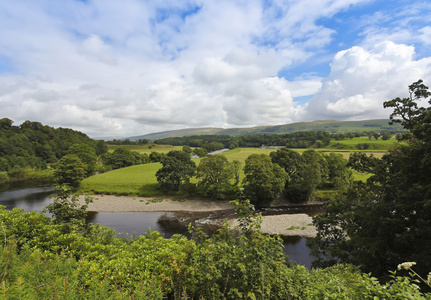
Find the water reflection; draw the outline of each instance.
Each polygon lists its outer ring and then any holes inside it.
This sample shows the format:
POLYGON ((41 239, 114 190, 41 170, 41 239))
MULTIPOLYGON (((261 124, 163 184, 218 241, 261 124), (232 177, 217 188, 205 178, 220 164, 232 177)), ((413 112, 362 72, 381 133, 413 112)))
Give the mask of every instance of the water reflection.
POLYGON ((307 269, 311 269, 311 265, 315 258, 310 255, 310 251, 309 247, 307 247, 306 243, 308 238, 297 236, 282 237, 284 246, 284 253, 288 256, 289 260, 296 262, 296 263, 304 265, 307 269))
POLYGON ((182 227, 170 226, 163 225, 163 222, 159 222, 157 221, 167 213, 163 212, 130 212, 118 213, 100 212, 98 213, 92 212, 89 213, 88 222, 101 224, 102 226, 106 226, 114 230, 119 233, 124 233, 140 235, 145 233, 148 231, 158 231, 168 238, 175 234, 186 234, 187 232, 186 228, 182 227))
POLYGON ((43 208, 53 200, 52 195, 54 189, 50 181, 36 182, 21 182, 13 183, 5 185, 0 185, 0 205, 6 206, 6 209, 10 210, 14 208, 22 208, 28 212, 34 210, 38 212, 41 212, 43 208))

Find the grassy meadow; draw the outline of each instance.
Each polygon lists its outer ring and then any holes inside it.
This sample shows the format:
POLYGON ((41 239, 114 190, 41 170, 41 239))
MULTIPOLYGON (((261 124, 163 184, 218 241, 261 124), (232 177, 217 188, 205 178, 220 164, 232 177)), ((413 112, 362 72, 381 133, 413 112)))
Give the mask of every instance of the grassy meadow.
POLYGON ((160 195, 159 185, 156 179, 155 174, 162 164, 158 163, 148 163, 150 164, 145 164, 127 167, 92 176, 85 179, 81 182, 81 190, 88 193, 126 195, 136 195, 149 196, 160 195))
POLYGON ((382 140, 381 138, 377 140, 374 138, 369 139, 368 137, 356 137, 356 138, 340 140, 341 141, 336 141, 334 140, 330 142, 329 148, 334 149, 340 148, 340 146, 345 146, 345 149, 357 149, 357 145, 360 144, 368 144, 369 148, 367 149, 372 150, 380 150, 384 151, 388 149, 393 146, 393 145, 398 143, 398 141, 393 137, 387 140, 382 140))
POLYGON ((131 151, 134 151, 138 152, 142 154, 147 153, 148 155, 152 152, 156 152, 167 153, 172 150, 182 150, 182 146, 161 145, 153 144, 148 144, 144 145, 108 145, 108 151, 111 152, 118 148, 125 148, 131 151))
MULTIPOLYGON (((96 175, 84 179, 81 184, 81 190, 86 193, 125 195, 133 195, 146 196, 150 197, 165 194, 160 189, 155 175, 157 171, 162 165, 159 163, 148 163, 119 169, 96 175)), ((237 148, 221 153, 230 161, 237 160, 241 162, 243 168, 246 158, 252 154, 263 154, 268 155, 277 149, 243 148, 237 148)), ((158 145, 149 149, 145 146, 136 146, 132 145, 125 147, 133 151, 137 151, 141 153, 150 153, 154 151, 166 153, 172 150, 181 150, 182 146, 176 146, 158 145)), ((343 150, 318 149, 318 151, 326 153, 334 152, 342 154, 347 159, 352 151, 343 150)), ((365 180, 368 178, 367 174, 363 174, 354 172, 354 178, 357 180, 365 180)), ((377 157, 381 157, 384 153, 383 151, 379 152, 367 151, 367 153, 372 154, 377 157)), ((198 166, 201 159, 192 159, 198 166)), ((301 153, 308 149, 293 149, 301 153)), ((244 174, 241 170, 240 177, 241 181, 244 177, 244 174)), ((112 152, 117 146, 109 146, 112 152)), ((191 181, 196 183, 196 178, 191 181)))

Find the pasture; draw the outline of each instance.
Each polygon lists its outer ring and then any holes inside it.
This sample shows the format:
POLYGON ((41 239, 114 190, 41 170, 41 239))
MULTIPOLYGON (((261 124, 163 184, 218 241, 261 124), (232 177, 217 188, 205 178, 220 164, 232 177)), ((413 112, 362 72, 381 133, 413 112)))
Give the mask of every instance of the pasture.
POLYGON ((147 153, 148 155, 152 152, 156 152, 167 153, 172 150, 182 150, 182 146, 161 145, 153 144, 147 144, 145 145, 108 145, 108 151, 111 152, 118 148, 124 148, 129 150, 138 152, 142 154, 147 153))
POLYGON ((387 150, 393 146, 393 145, 398 143, 398 141, 393 137, 387 140, 382 140, 381 138, 377 140, 373 138, 369 139, 368 137, 356 137, 356 138, 340 140, 339 141, 331 140, 331 142, 328 148, 335 149, 339 148, 343 146, 346 147, 343 149, 357 149, 357 145, 360 144, 368 144, 368 149, 381 150, 387 150))

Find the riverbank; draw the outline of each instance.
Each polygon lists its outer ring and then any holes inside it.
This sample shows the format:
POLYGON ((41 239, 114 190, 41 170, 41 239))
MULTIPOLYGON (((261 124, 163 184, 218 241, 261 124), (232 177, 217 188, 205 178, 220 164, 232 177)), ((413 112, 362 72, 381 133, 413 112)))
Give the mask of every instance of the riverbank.
MULTIPOLYGON (((87 211, 100 212, 172 212, 179 211, 202 212, 207 212, 232 209, 234 207, 227 201, 216 201, 200 199, 180 199, 178 200, 173 197, 141 197, 105 195, 94 196, 94 202, 89 204, 87 211)), ((84 203, 83 201, 84 197, 80 195, 81 202, 84 203)))
MULTIPOLYGON (((312 223, 312 218, 306 214, 301 213, 299 214, 285 214, 266 216, 262 216, 261 231, 266 234, 275 235, 279 234, 285 236, 298 236, 314 238, 317 233, 316 229, 312 223)), ((234 227, 239 225, 238 220, 232 220, 232 226, 234 227)))
MULTIPOLYGON (((178 200, 168 197, 159 198, 151 197, 135 197, 107 195, 96 195, 93 203, 90 203, 87 210, 95 212, 179 212, 183 211, 188 212, 210 212, 228 210, 234 209, 228 201, 216 201, 204 199, 194 199, 178 200)), ((276 215, 262 216, 262 220, 261 229, 263 233, 273 235, 278 234, 288 236, 316 237, 316 230, 312 223, 312 217, 300 212, 299 214, 280 214, 276 215)), ((232 220, 232 226, 237 226, 238 224, 236 220, 232 220)), ((84 198, 81 195, 82 204, 84 198)))

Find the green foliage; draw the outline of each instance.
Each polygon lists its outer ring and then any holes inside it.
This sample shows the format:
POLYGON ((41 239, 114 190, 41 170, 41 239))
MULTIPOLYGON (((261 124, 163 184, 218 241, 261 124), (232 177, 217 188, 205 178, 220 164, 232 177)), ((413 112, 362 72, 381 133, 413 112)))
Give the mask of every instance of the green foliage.
POLYGON ((226 224, 217 234, 210 237, 192 227, 193 239, 189 240, 177 234, 170 239, 164 239, 158 232, 150 232, 132 240, 117 237, 115 231, 96 225, 90 225, 85 232, 74 231, 64 232, 62 224, 53 224, 50 218, 35 212, 23 213, 23 209, 6 210, 0 206, 0 294, 2 299, 280 299, 425 299, 431 296, 420 291, 413 273, 402 276, 401 271, 393 272, 390 282, 381 285, 375 278, 359 272, 357 268, 347 265, 341 265, 309 272, 302 266, 288 264, 285 259, 279 238, 264 235, 259 231, 260 217, 254 213, 247 201, 236 202, 241 227, 239 232, 230 231, 226 224))
POLYGON ((333 153, 329 153, 328 155, 324 155, 327 165, 328 169, 328 173, 326 181, 325 186, 334 188, 338 190, 345 191, 349 188, 352 182, 353 178, 352 174, 352 170, 347 166, 348 162, 341 154, 333 153))
POLYGON ((353 176, 347 166, 347 161, 339 154, 331 153, 328 155, 312 150, 307 150, 303 152, 302 157, 298 152, 285 148, 281 148, 274 152, 270 152, 271 161, 281 166, 286 172, 288 176, 285 186, 285 194, 288 201, 295 203, 301 203, 313 199, 317 188, 344 190, 350 185, 353 176))
POLYGON ((208 155, 208 151, 204 148, 196 148, 193 150, 193 154, 197 155, 199 157, 204 157, 208 155))
POLYGON ((291 150, 287 148, 281 148, 274 152, 271 152, 270 155, 272 162, 277 164, 285 170, 288 176, 289 180, 295 177, 299 173, 303 166, 304 162, 300 154, 296 151, 291 150))
POLYGON ((124 147, 120 147, 115 149, 112 153, 106 153, 101 156, 103 163, 105 166, 105 171, 109 170, 113 170, 130 166, 141 164, 149 163, 150 159, 146 153, 142 154, 128 149, 124 147))
POLYGON ((157 180, 161 186, 163 190, 167 190, 178 191, 181 185, 189 182, 191 177, 193 177, 196 171, 196 164, 193 162, 188 154, 182 151, 173 151, 168 152, 161 160, 162 166, 156 173, 157 180))
POLYGON ((160 152, 152 151, 149 156, 150 161, 153 162, 160 162, 164 156, 165 154, 160 152))
MULTIPOLYGON (((27 171, 40 171, 45 169, 56 162, 68 153, 69 148, 75 144, 84 145, 93 152, 97 143, 84 134, 70 129, 60 128, 55 129, 37 122, 26 121, 19 126, 13 126, 13 121, 4 117, 0 123, 0 171, 7 171, 10 180, 19 180, 26 179, 32 174, 27 171)), ((74 153, 83 158, 80 153, 74 153)))
POLYGON ((190 146, 186 145, 182 147, 182 151, 183 151, 189 154, 190 155, 192 154, 192 150, 190 146))
POLYGON ((68 154, 71 155, 76 155, 81 161, 85 166, 86 174, 87 175, 91 175, 94 171, 96 166, 97 158, 95 148, 85 144, 73 144, 68 150, 68 154))
POLYGON ((428 88, 419 81, 409 87, 410 97, 402 99, 398 98, 385 102, 385 107, 395 107, 394 113, 390 116, 395 121, 399 121, 408 130, 408 144, 396 146, 380 159, 360 153, 352 154, 349 161, 350 167, 359 172, 365 172, 371 174, 366 183, 356 182, 347 193, 336 199, 328 206, 325 215, 315 217, 313 221, 319 233, 313 244, 313 255, 320 257, 318 262, 321 266, 339 262, 356 264, 367 272, 371 272, 377 276, 387 275, 387 269, 393 269, 402 261, 418 261, 418 273, 422 276, 431 269, 429 250, 431 243, 431 227, 429 223, 431 216, 430 184, 431 168, 431 141, 427 132, 431 127, 431 108, 418 107, 416 102, 419 98, 431 95, 427 92, 428 88))
POLYGON ((70 232, 75 231, 82 230, 84 227, 87 215, 87 208, 89 203, 93 202, 93 199, 89 196, 85 196, 85 204, 80 205, 79 196, 75 194, 72 194, 72 189, 67 185, 60 185, 56 187, 56 193, 53 202, 47 205, 44 210, 52 215, 52 220, 54 224, 62 224, 63 228, 63 232, 70 232))
POLYGON ((68 185, 74 189, 76 189, 79 187, 81 180, 85 178, 86 170, 86 165, 82 163, 82 161, 75 155, 65 155, 57 164, 54 173, 55 180, 58 185, 68 185))
POLYGON ((108 147, 106 143, 102 140, 98 140, 96 143, 95 147, 96 155, 99 156, 108 152, 108 147))
POLYGON ((218 155, 211 155, 202 159, 197 169, 196 177, 199 181, 198 184, 198 188, 207 196, 214 199, 225 199, 234 196, 237 189, 238 189, 237 185, 239 180, 239 162, 229 162, 226 157, 218 155), (231 183, 234 179, 238 179, 235 183, 231 183))
POLYGON ((287 177, 286 172, 278 165, 272 163, 270 158, 266 155, 251 154, 246 160, 244 170, 245 177, 243 181, 244 192, 244 196, 250 200, 255 206, 263 206, 267 205, 278 196, 282 193, 287 177))
POLYGON ((0 184, 3 183, 5 183, 9 181, 9 177, 7 172, 0 172, 0 184))
POLYGON ((207 152, 211 152, 219 150, 225 148, 224 144, 219 142, 212 142, 202 145, 202 149, 203 148, 207 150, 207 152))

